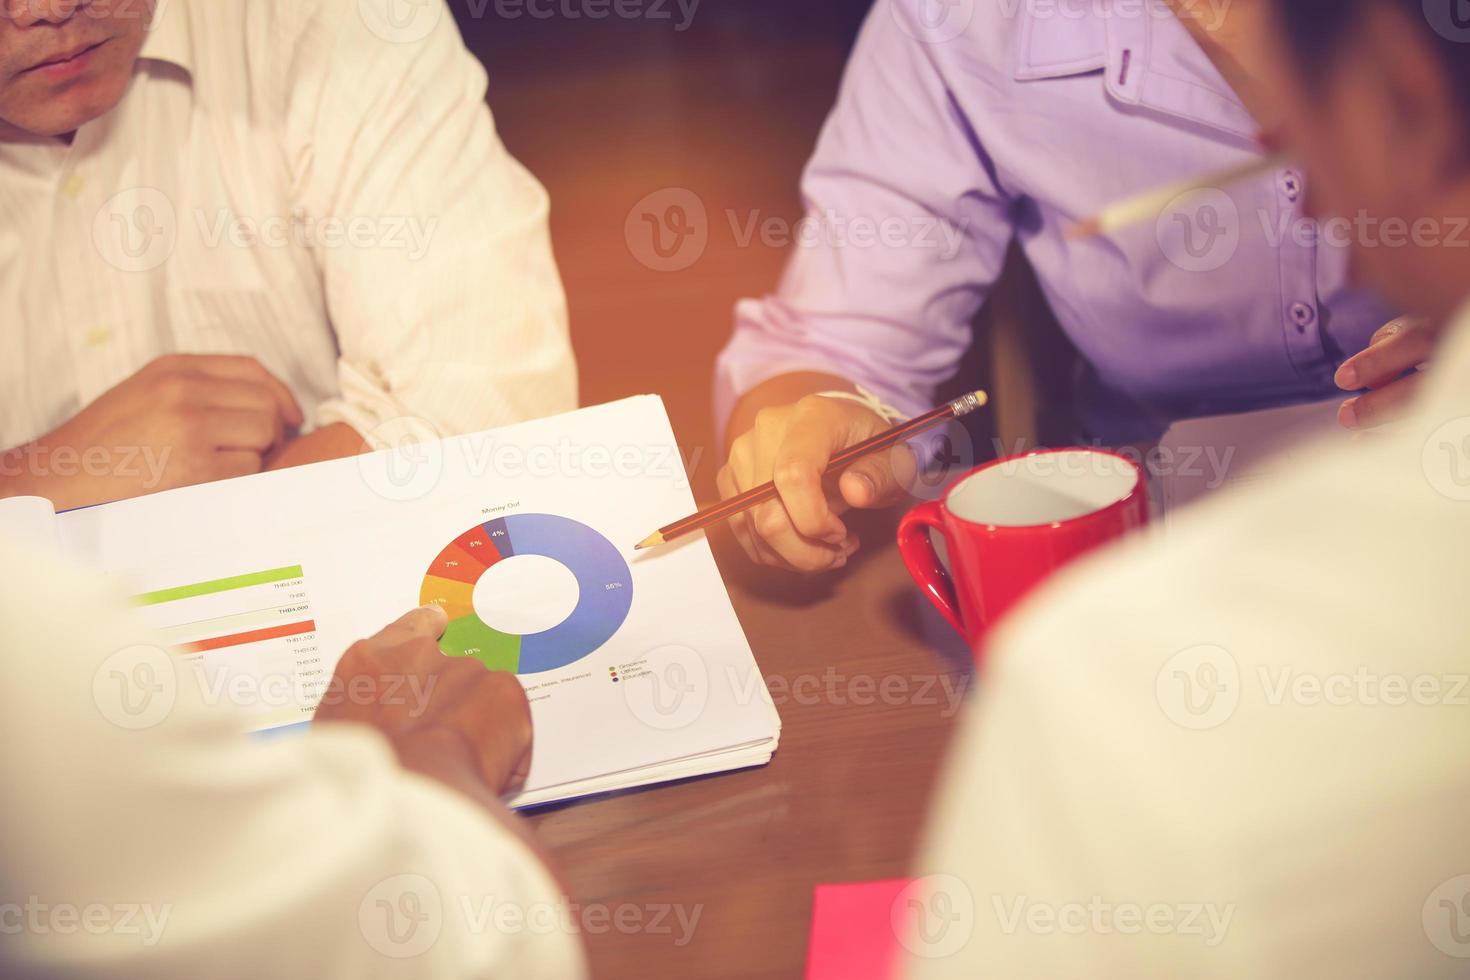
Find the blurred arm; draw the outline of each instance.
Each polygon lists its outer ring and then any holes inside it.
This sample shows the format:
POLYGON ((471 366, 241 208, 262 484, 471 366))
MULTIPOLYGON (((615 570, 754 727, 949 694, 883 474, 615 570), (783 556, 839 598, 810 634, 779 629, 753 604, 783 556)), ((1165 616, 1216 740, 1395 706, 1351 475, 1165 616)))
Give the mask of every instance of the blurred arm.
POLYGON ((7 680, 0 695, 9 737, 0 741, 0 770, 10 802, 0 820, 0 901, 23 907, 93 909, 107 927, 95 929, 28 928, 5 938, 0 971, 10 976, 185 977, 581 977, 585 973, 575 932, 564 922, 565 902, 553 879, 515 830, 493 800, 476 799, 473 779, 454 779, 454 759, 416 760, 433 778, 402 770, 385 740, 362 725, 321 725, 306 736, 263 742, 245 735, 229 703, 211 703, 190 669, 152 649, 129 612, 93 580, 0 541, 0 655, 7 680))

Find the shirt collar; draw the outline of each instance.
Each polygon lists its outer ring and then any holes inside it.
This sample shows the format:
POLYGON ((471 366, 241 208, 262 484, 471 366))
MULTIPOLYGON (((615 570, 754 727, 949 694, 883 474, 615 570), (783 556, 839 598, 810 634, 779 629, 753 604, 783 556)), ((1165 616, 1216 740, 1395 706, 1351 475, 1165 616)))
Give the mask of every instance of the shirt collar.
POLYGON ((1221 131, 1254 143, 1260 128, 1214 65, 1162 0, 1104 0, 1071 8, 1064 4, 1039 5, 1035 0, 1025 0, 1017 41, 1015 77, 1020 80, 1055 78, 1103 71, 1103 80, 1110 97, 1115 101, 1221 131), (1059 8, 1074 9, 1079 12, 1060 17, 1059 8))
POLYGON ((140 54, 140 59, 162 61, 176 66, 192 74, 193 68, 193 56, 187 0, 157 0, 154 17, 140 54))

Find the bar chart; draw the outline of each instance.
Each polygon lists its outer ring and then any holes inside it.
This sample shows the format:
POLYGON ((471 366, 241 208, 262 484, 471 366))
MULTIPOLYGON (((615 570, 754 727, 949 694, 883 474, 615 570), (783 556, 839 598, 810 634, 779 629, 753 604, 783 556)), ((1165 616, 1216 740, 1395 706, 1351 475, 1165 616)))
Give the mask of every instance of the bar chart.
POLYGON ((319 646, 303 568, 295 564, 161 589, 134 596, 134 601, 172 650, 198 667, 205 699, 232 702, 251 716, 251 728, 260 731, 308 722, 330 679, 319 646))

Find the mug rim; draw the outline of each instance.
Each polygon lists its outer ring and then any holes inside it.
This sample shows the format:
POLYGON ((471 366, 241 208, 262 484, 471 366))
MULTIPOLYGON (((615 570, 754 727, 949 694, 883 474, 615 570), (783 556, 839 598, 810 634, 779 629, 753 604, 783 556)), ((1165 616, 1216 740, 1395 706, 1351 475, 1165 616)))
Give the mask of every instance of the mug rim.
POLYGON ((996 533, 1027 531, 1065 526, 1089 520, 1127 504, 1137 498, 1145 485, 1145 473, 1138 463, 1114 450, 1081 446, 1035 449, 998 458, 974 467, 956 479, 945 491, 940 502, 946 517, 962 524, 996 533), (950 506, 950 496, 974 476, 1000 465, 1034 457, 1080 452, 1109 456, 1124 462, 1134 471, 1134 484, 1127 494, 1107 505, 1071 518, 1030 524, 996 524, 971 520, 956 513, 950 506))

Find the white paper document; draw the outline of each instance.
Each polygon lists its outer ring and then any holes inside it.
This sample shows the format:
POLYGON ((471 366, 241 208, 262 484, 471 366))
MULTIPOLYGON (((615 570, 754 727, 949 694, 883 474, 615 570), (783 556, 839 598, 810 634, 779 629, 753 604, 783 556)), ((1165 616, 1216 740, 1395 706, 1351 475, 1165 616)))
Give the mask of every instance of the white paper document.
POLYGON ((1355 436, 1337 424, 1338 400, 1230 415, 1185 420, 1170 427, 1152 457, 1146 461, 1151 483, 1150 493, 1159 511, 1167 517, 1215 492, 1268 479, 1290 470, 1312 446, 1324 439, 1352 440, 1355 436))
MULTIPOLYGON (((37 499, 0 502, 0 531, 58 549, 113 576, 170 651, 194 663, 207 700, 246 713, 251 730, 286 732, 309 721, 345 648, 418 604, 438 603, 451 617, 440 648, 517 674, 530 699, 535 727, 534 758, 521 806, 765 763, 776 747, 781 725, 704 537, 643 553, 632 549, 647 533, 696 509, 681 456, 660 399, 644 396, 490 432, 197 487, 57 515, 37 499)), ((401 695, 408 703, 423 695, 406 685, 401 695)))

